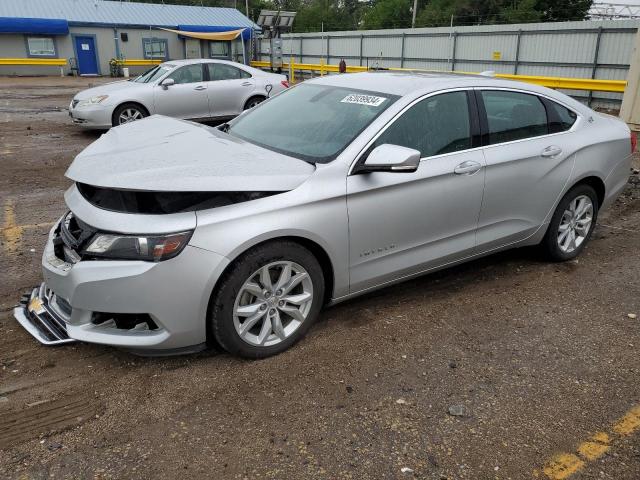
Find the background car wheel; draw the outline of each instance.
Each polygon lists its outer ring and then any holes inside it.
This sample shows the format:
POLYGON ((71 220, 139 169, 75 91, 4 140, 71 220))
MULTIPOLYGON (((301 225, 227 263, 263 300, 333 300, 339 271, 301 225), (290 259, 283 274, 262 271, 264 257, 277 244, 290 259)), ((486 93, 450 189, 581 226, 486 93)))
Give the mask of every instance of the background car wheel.
POLYGON ((324 280, 321 266, 311 252, 295 242, 283 241, 261 245, 241 256, 223 276, 213 296, 208 322, 209 336, 230 353, 249 358, 263 358, 282 352, 301 339, 315 321, 321 308, 324 296, 324 280))
POLYGON ((247 110, 253 108, 264 101, 266 99, 263 97, 253 97, 248 100, 247 101, 244 107, 244 110, 247 110))
POLYGON ((599 205, 597 194, 593 188, 583 184, 572 188, 561 200, 552 218, 545 236, 541 244, 547 256, 554 261, 564 261, 572 259, 578 256, 590 238, 596 223, 599 205))
POLYGON ((113 127, 141 119, 148 116, 148 112, 140 105, 131 103, 127 104, 124 104, 117 107, 113 114, 112 123, 113 127))

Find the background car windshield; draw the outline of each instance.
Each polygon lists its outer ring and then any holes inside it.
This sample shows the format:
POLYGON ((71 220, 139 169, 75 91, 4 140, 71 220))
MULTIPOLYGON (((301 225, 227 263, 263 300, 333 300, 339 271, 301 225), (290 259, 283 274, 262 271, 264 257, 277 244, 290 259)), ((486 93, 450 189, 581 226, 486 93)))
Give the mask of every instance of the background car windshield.
POLYGON ((147 83, 152 82, 158 79, 165 74, 173 69, 172 65, 160 65, 155 67, 133 80, 134 82, 139 83, 147 83))
POLYGON ((394 95, 321 85, 303 84, 291 89, 261 105, 251 112, 239 117, 231 123, 228 133, 266 148, 314 163, 326 163, 334 159, 349 144, 377 117, 393 103, 398 97, 394 95))

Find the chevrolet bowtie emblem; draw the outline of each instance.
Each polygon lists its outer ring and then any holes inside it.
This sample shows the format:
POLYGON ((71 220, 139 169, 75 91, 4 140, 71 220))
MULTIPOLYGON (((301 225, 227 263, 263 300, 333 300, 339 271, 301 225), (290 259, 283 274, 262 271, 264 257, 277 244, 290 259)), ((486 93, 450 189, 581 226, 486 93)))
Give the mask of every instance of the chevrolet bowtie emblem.
POLYGON ((29 302, 28 307, 29 312, 35 313, 36 314, 40 314, 44 312, 44 309, 42 301, 37 297, 33 297, 29 302))

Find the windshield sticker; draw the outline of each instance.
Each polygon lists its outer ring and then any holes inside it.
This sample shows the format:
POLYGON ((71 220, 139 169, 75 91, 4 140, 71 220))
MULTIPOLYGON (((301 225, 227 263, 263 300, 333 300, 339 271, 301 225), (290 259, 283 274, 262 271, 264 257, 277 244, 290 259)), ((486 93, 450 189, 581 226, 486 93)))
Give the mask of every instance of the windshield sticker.
POLYGON ((343 103, 347 103, 365 105, 377 107, 381 105, 387 98, 383 97, 367 95, 359 94, 350 94, 340 101, 343 103))

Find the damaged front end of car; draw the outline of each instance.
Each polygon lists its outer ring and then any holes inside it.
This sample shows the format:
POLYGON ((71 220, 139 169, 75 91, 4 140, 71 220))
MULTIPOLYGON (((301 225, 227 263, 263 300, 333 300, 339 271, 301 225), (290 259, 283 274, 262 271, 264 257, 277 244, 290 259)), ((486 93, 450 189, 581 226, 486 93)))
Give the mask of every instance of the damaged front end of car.
POLYGON ((69 211, 52 227, 42 258, 44 282, 29 292, 14 312, 15 318, 40 342, 47 345, 57 345, 77 340, 121 347, 136 353, 167 354, 190 352, 204 348, 207 336, 205 323, 210 293, 230 260, 209 248, 189 244, 198 226, 197 212, 234 212, 235 206, 255 204, 296 188, 316 169, 313 165, 232 138, 218 130, 164 117, 151 117, 123 128, 112 129, 77 156, 65 175, 75 183, 64 195, 69 211))

